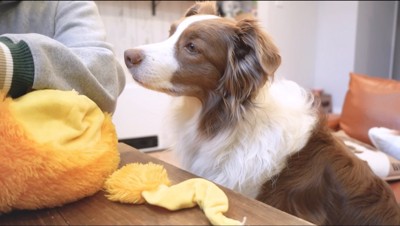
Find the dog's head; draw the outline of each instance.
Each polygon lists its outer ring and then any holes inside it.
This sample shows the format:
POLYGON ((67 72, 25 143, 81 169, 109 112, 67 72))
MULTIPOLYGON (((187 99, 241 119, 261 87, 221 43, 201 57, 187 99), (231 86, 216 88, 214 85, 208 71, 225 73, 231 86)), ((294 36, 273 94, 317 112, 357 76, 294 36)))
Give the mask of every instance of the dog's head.
POLYGON ((256 20, 245 19, 237 22, 217 16, 216 3, 208 2, 199 2, 187 10, 184 17, 172 24, 170 31, 170 37, 165 41, 153 44, 140 46, 136 48, 125 50, 125 62, 135 80, 147 88, 178 96, 184 95, 197 97, 204 103, 212 96, 219 96, 223 98, 235 99, 240 103, 253 98, 257 92, 274 73, 280 63, 280 57, 277 49, 268 36, 260 28, 256 20))

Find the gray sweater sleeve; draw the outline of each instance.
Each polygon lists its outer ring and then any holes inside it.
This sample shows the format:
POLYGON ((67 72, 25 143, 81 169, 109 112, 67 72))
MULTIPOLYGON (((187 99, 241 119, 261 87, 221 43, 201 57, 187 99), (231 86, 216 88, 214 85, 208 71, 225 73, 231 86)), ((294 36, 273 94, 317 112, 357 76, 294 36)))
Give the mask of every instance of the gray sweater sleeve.
MULTIPOLYGON (((112 113, 115 109, 117 97, 121 93, 125 83, 125 77, 121 66, 115 58, 111 45, 106 42, 106 36, 104 27, 98 12, 97 8, 93 2, 68 2, 60 1, 54 14, 54 37, 50 37, 36 33, 12 34, 8 34, 2 35, 9 39, 15 44, 26 43, 31 53, 33 60, 33 69, 34 73, 32 89, 48 89, 75 90, 87 96, 99 105, 102 110, 112 113)), ((11 87, 11 92, 14 85, 18 85, 14 78, 11 87)))

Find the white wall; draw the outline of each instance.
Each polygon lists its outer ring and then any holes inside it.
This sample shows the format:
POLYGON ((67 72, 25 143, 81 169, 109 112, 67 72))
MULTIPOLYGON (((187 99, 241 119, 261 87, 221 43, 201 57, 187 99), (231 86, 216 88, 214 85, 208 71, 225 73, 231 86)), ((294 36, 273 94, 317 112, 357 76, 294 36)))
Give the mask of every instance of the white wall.
POLYGON ((266 30, 280 50, 282 62, 276 73, 276 76, 286 78, 294 81, 307 88, 313 88, 314 84, 314 76, 315 70, 314 66, 316 50, 315 42, 316 44, 317 20, 316 20, 318 2, 308 1, 304 2, 300 1, 288 2, 290 1, 258 1, 258 17, 266 30))
POLYGON ((333 112, 340 112, 348 85, 348 78, 349 72, 353 71, 354 63, 358 2, 353 1, 258 1, 258 15, 260 20, 265 27, 267 31, 274 39, 277 45, 280 49, 283 63, 277 72, 277 76, 284 77, 295 81, 306 88, 322 88, 326 92, 332 95, 333 107, 333 112))
POLYGON ((322 88, 328 93, 332 95, 333 103, 333 111, 337 113, 341 112, 342 107, 346 92, 348 88, 349 77, 349 73, 354 71, 356 36, 358 2, 352 1, 325 1, 319 3, 318 10, 317 43, 317 51, 315 61, 315 65, 314 86, 322 88))

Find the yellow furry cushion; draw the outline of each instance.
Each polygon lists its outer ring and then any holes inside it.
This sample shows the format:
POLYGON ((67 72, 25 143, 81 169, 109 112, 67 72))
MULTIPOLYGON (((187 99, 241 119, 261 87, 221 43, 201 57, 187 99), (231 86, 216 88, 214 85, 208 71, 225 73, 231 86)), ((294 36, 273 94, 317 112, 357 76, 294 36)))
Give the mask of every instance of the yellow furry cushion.
POLYGON ((104 113, 88 98, 73 91, 41 90, 32 92, 14 100, 0 95, 0 213, 8 212, 14 209, 34 209, 59 206, 93 194, 100 190, 107 177, 117 169, 120 160, 117 145, 117 138, 110 114, 104 113))

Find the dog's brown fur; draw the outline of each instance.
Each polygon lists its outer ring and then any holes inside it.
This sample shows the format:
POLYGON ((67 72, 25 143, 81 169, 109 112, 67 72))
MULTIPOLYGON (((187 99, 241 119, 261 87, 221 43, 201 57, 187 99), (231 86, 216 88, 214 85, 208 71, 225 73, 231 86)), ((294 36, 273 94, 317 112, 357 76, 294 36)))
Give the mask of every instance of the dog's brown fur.
MULTIPOLYGON (((265 183, 257 199, 270 205, 319 225, 332 224, 341 225, 352 224, 395 225, 400 224, 400 209, 388 184, 374 174, 366 163, 349 152, 343 144, 335 139, 326 125, 325 118, 321 116, 321 120, 317 125, 304 148, 290 157, 286 168, 272 180, 265 183)), ((250 38, 246 43, 242 43, 243 51, 251 51, 258 50, 256 46, 251 47, 251 43, 265 43, 261 46, 270 46, 262 53, 266 55, 275 53, 269 57, 257 56, 263 60, 259 74, 265 74, 265 79, 271 76, 280 63, 280 58, 273 44, 263 38, 266 34, 261 35, 253 34, 259 32, 254 20, 243 20, 238 22, 236 26, 243 30, 238 32, 250 38), (255 37, 259 40, 249 40, 255 37)), ((198 3, 192 8, 188 10, 185 16, 189 16, 197 14, 212 14, 217 15, 216 10, 210 2, 198 3)), ((216 127, 215 120, 208 120, 203 123, 204 129, 216 127)), ((241 87, 241 85, 229 85, 230 79, 223 90, 229 90, 229 87, 241 87)), ((202 117, 205 119, 222 118, 214 115, 216 117, 202 117)), ((243 100, 251 100, 251 96, 245 96, 243 100)), ((229 32, 220 32, 228 37, 229 32)), ((244 85, 249 83, 241 81, 244 85)), ((264 84, 264 81, 256 84, 264 84)), ((224 50, 229 54, 229 50, 224 50)), ((212 112, 222 112, 218 110, 212 112)), ((257 93, 256 89, 253 93, 257 93)))
MULTIPOLYGON (((301 91, 290 93, 291 86, 280 86, 278 82, 272 83, 274 73, 281 61, 278 50, 269 37, 262 30, 255 19, 246 19, 237 22, 229 19, 212 18, 206 20, 198 21, 185 28, 172 46, 174 60, 180 64, 180 68, 166 75, 171 86, 163 86, 146 77, 146 73, 133 74, 134 79, 146 87, 173 95, 195 97, 201 104, 184 105, 191 109, 181 108, 180 118, 176 122, 183 135, 178 141, 181 145, 177 148, 187 169, 202 176, 217 180, 253 197, 258 193, 257 199, 292 214, 319 225, 326 224, 363 224, 400 225, 400 209, 388 184, 373 173, 367 164, 348 151, 345 146, 332 135, 323 117, 315 124, 317 110, 310 107, 312 102, 297 84, 294 90, 301 91), (260 91, 269 91, 273 86, 280 90, 279 95, 260 100, 256 98, 271 95, 260 91), (243 153, 249 153, 250 162, 243 162, 243 153), (292 108, 287 100, 295 101, 300 105, 292 108), (192 121, 192 114, 198 110, 199 116, 192 121), (221 134, 226 135, 223 139, 213 139, 221 134), (264 86, 268 81, 270 86, 264 86)), ((143 47, 126 51, 126 63, 135 73, 146 58, 143 47)), ((186 12, 185 16, 189 17, 198 14, 216 14, 215 6, 207 1, 196 4, 186 12)), ((172 25, 169 33, 173 34, 182 19, 172 25)))
POLYGON ((366 162, 360 160, 346 149, 343 144, 335 139, 327 127, 323 118, 315 129, 306 146, 299 152, 290 157, 286 168, 272 180, 265 183, 262 190, 257 199, 292 214, 319 225, 346 225, 351 224, 366 225, 400 225, 400 209, 388 184, 374 174, 369 167, 366 162))

